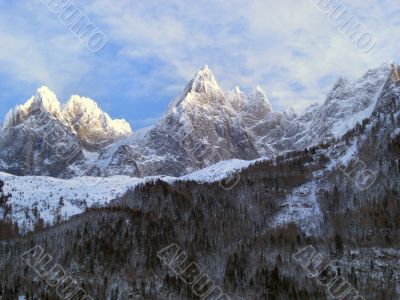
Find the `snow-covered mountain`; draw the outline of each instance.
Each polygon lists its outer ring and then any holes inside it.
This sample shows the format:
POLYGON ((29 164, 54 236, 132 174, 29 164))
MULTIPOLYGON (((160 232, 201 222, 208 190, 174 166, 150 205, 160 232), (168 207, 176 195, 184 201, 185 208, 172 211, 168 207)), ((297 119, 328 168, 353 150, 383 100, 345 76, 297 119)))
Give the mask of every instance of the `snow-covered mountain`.
POLYGON ((282 112, 275 112, 264 91, 259 87, 248 96, 237 87, 232 91, 222 91, 208 66, 199 71, 177 98, 172 101, 166 112, 154 126, 145 132, 132 132, 129 124, 123 120, 112 120, 93 100, 78 96, 74 96, 62 107, 55 95, 47 88, 43 87, 26 103, 16 107, 7 114, 0 135, 0 170, 14 174, 23 175, 46 175, 63 178, 82 175, 99 176, 126 175, 138 177, 161 175, 181 176, 228 159, 252 160, 262 157, 273 157, 287 151, 301 150, 326 140, 340 137, 372 114, 384 85, 392 77, 392 66, 386 64, 369 71, 355 83, 345 79, 338 80, 322 105, 313 105, 299 115, 292 109, 282 112))
MULTIPOLYGON (((123 120, 113 120, 97 106, 93 100, 74 96, 62 107, 55 94, 46 87, 41 87, 34 96, 22 105, 18 105, 6 115, 0 134, 0 164, 2 170, 19 175, 47 175, 57 177, 68 177, 68 172, 68 167, 76 161, 82 162, 85 158, 84 154, 88 151, 96 151, 117 140, 132 133, 130 125, 123 120)), ((77 171, 69 173, 76 175, 77 171)))
POLYGON ((222 91, 218 85, 213 74, 207 66, 198 72, 185 88, 182 94, 173 101, 165 114, 156 125, 145 133, 141 133, 122 140, 102 151, 98 161, 93 163, 99 175, 121 174, 138 176, 159 175, 167 175, 180 176, 195 171, 219 161, 230 159, 254 159, 262 157, 273 157, 287 151, 300 150, 333 138, 339 138, 356 125, 371 115, 385 83, 391 75, 392 66, 386 64, 369 71, 360 79, 354 82, 342 79, 337 82, 322 105, 313 105, 299 115, 292 109, 282 112, 275 111, 263 90, 259 87, 248 96, 237 87, 232 91, 222 91), (126 160, 132 167, 133 173, 126 172, 126 160), (135 168, 132 162, 136 162, 135 168))
POLYGON ((74 95, 69 100, 64 107, 62 107, 55 94, 45 86, 38 89, 37 93, 24 104, 18 105, 13 109, 8 112, 3 123, 2 131, 6 130, 24 123, 33 116, 37 117, 38 113, 42 119, 48 117, 62 123, 66 126, 70 127, 71 131, 81 140, 85 140, 89 143, 98 143, 104 141, 108 141, 130 135, 132 131, 129 124, 124 120, 112 120, 107 113, 104 113, 98 106, 96 102, 91 99, 74 95))
POLYGON ((8 112, 3 123, 2 130, 3 131, 16 126, 24 122, 31 116, 39 112, 43 113, 47 113, 51 118, 62 120, 63 116, 62 117, 61 106, 55 94, 46 87, 40 87, 35 96, 32 96, 25 104, 19 105, 12 109, 8 112))
POLYGON ((130 125, 124 120, 117 119, 113 121, 106 112, 105 114, 98 106, 96 102, 91 99, 73 95, 65 106, 63 112, 64 117, 67 124, 70 128, 72 132, 76 134, 86 147, 95 145, 99 147, 103 143, 108 143, 120 138, 131 134, 132 132, 130 125))

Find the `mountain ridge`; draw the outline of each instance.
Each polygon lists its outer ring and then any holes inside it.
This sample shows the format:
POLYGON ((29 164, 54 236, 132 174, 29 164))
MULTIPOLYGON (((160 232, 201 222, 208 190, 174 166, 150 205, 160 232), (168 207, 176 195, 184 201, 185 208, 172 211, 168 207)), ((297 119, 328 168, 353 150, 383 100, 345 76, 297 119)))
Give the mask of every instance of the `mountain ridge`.
POLYGON ((125 120, 113 120, 99 108, 94 100, 76 95, 71 97, 65 105, 61 106, 55 94, 45 87, 40 88, 37 94, 22 105, 18 105, 7 114, 0 134, 0 145, 12 152, 11 146, 15 147, 15 139, 23 139, 24 132, 36 128, 30 147, 19 145, 15 148, 25 148, 21 157, 10 155, 8 160, 2 158, 0 165, 2 171, 20 175, 47 175, 64 178, 82 175, 97 176, 127 175, 137 177, 159 175, 182 176, 219 162, 231 159, 252 160, 262 157, 270 158, 286 151, 303 149, 332 138, 339 138, 363 120, 371 115, 375 108, 377 100, 385 82, 390 79, 393 67, 385 63, 378 68, 367 71, 363 77, 353 82, 339 78, 323 104, 311 107, 298 116, 293 109, 281 112, 274 111, 264 91, 259 86, 249 95, 244 94, 238 86, 232 91, 223 91, 219 86, 211 70, 205 65, 186 86, 180 95, 171 102, 166 112, 153 127, 144 134, 136 135, 125 120), (42 125, 30 117, 35 111, 35 103, 39 110, 43 110, 58 129, 56 136, 63 136, 63 147, 78 148, 76 158, 65 157, 51 147, 37 150, 46 142, 47 133, 41 132, 42 125), (40 165, 45 162, 52 162, 42 170, 40 165), (12 166, 16 162, 29 167, 12 166))

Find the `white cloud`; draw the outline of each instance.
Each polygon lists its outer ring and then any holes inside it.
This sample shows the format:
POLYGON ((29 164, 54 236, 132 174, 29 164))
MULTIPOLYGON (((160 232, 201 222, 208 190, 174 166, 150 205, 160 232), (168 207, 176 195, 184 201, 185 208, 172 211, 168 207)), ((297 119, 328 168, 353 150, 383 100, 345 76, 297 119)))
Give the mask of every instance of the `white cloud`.
POLYGON ((33 83, 38 86, 44 84, 49 86, 59 93, 63 93, 67 86, 80 80, 91 68, 91 61, 86 49, 58 20, 56 16, 50 11, 42 1, 36 0, 28 3, 17 1, 8 7, 5 3, 0 6, 0 39, 2 46, 0 50, 0 71, 16 81, 22 82, 22 84, 33 83))

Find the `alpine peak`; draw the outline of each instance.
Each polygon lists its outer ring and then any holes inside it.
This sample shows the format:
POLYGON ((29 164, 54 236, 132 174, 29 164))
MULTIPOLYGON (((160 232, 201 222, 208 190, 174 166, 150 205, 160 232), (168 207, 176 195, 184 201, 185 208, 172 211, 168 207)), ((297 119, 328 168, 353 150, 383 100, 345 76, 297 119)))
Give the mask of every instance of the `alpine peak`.
POLYGON ((61 118, 61 106, 55 94, 46 86, 42 86, 37 90, 36 95, 31 97, 26 103, 16 106, 8 112, 3 123, 2 130, 4 130, 8 128, 19 124, 23 122, 28 119, 31 114, 38 110, 42 113, 47 113, 56 118, 61 118))
POLYGON ((19 105, 9 111, 3 123, 2 130, 10 128, 25 122, 32 115, 37 115, 37 113, 49 115, 53 118, 69 128, 83 140, 89 143, 97 143, 106 140, 115 140, 130 135, 132 132, 130 125, 125 120, 111 119, 109 115, 101 110, 94 100, 74 95, 70 99, 65 106, 62 107, 55 94, 49 88, 42 86, 37 90, 36 95, 31 97, 25 104, 19 105))
POLYGON ((269 111, 272 111, 272 106, 266 95, 266 92, 259 86, 257 86, 251 97, 250 101, 251 101, 250 105, 262 106, 263 110, 269 111))
POLYGON ((266 92, 261 88, 262 87, 258 85, 255 90, 254 94, 258 96, 260 96, 264 98, 266 98, 266 92))
POLYGON ((55 117, 59 117, 61 114, 61 105, 56 96, 54 92, 53 92, 46 86, 41 86, 37 91, 36 95, 33 99, 32 104, 32 108, 38 108, 43 109, 47 112, 55 116, 55 117))
POLYGON ((211 92, 220 91, 220 89, 212 72, 209 68, 207 64, 206 66, 196 73, 195 77, 193 79, 189 84, 189 92, 203 93, 207 93, 207 94, 211 92))
POLYGON ((102 111, 94 100, 87 98, 74 95, 70 99, 65 106, 63 113, 68 124, 79 137, 85 139, 90 142, 98 142, 102 140, 113 139, 130 135, 132 132, 130 125, 124 120, 117 119, 112 120, 108 114, 102 111))
POLYGON ((239 86, 235 86, 235 89, 234 90, 236 94, 242 94, 242 92, 239 86))
POLYGON ((212 72, 207 65, 199 71, 198 71, 192 80, 188 83, 183 92, 181 96, 171 103, 170 108, 174 109, 179 106, 183 108, 192 107, 204 107, 209 105, 213 105, 217 102, 223 103, 224 99, 223 93, 221 89, 218 85, 212 72))

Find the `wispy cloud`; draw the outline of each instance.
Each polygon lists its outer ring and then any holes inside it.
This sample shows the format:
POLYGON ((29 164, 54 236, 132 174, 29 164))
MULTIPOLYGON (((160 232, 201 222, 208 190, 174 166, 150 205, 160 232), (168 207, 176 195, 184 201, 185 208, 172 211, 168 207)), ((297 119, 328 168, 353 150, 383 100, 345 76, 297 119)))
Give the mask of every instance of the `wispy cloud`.
POLYGON ((155 57, 165 64, 168 75, 188 79, 198 68, 207 63, 214 69, 219 79, 225 87, 230 88, 237 84, 249 89, 258 84, 269 90, 274 101, 283 106, 291 106, 303 107, 313 101, 321 102, 333 83, 328 81, 321 85, 321 78, 334 78, 342 74, 352 77, 358 76, 369 67, 374 67, 388 60, 395 59, 398 47, 393 40, 394 33, 400 31, 394 18, 388 18, 391 12, 397 10, 395 1, 360 1, 356 0, 348 4, 352 11, 376 36, 378 43, 375 50, 367 54, 360 52, 348 38, 341 33, 315 5, 312 1, 302 1, 286 0, 278 2, 274 1, 216 1, 194 2, 173 1, 160 5, 158 1, 149 1, 133 4, 129 1, 122 1, 117 7, 112 0, 91 1, 89 9, 97 14, 104 24, 108 26, 111 36, 120 43, 125 54, 133 59, 139 59, 145 57, 155 57), (306 88, 299 90, 292 89, 293 85, 300 85, 306 88))

